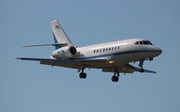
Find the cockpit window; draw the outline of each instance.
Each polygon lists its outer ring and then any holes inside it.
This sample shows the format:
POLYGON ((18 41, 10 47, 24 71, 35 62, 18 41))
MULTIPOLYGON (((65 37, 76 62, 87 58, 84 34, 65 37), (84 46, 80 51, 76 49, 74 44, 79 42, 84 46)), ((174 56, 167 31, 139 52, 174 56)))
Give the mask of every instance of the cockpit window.
POLYGON ((149 41, 138 41, 134 44, 137 45, 154 45, 149 41))
POLYGON ((135 44, 135 45, 139 45, 139 41, 138 40, 135 44))
POLYGON ((150 44, 148 45, 153 45, 150 41, 146 41, 150 44))
POLYGON ((140 45, 143 45, 143 43, 144 42, 140 41, 140 45))
POLYGON ((148 45, 149 43, 147 41, 143 41, 144 45, 148 45))

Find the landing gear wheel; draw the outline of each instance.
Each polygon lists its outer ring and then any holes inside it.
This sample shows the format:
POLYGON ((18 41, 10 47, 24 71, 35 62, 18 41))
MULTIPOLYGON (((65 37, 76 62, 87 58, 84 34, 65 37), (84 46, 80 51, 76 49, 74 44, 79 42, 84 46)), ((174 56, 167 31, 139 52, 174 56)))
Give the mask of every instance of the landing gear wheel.
POLYGON ((118 76, 112 76, 111 80, 114 82, 118 82, 119 78, 118 76))
POLYGON ((82 71, 79 75, 79 76, 81 79, 85 79, 87 76, 87 74, 86 73, 82 73, 82 71))
POLYGON ((87 76, 87 74, 85 73, 83 73, 83 78, 84 80, 87 76))

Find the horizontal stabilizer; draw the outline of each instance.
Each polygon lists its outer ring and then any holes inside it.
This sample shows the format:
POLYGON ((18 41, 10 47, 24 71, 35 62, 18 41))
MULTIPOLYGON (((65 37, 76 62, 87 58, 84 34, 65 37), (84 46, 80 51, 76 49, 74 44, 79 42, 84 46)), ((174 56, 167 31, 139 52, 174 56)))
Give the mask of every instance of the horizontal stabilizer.
POLYGON ((54 43, 52 44, 40 44, 34 45, 22 46, 25 47, 33 47, 46 46, 58 46, 62 47, 67 46, 67 43, 54 43))

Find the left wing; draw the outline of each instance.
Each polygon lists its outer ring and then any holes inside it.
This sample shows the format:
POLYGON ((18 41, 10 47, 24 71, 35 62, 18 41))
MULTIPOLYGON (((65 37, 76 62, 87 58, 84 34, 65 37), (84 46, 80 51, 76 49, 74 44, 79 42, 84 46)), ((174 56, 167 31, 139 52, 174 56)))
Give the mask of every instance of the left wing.
POLYGON ((79 59, 52 59, 36 58, 27 58, 21 57, 19 58, 14 58, 16 59, 23 60, 36 61, 40 61, 40 64, 42 64, 54 66, 60 66, 64 67, 75 68, 80 69, 78 68, 82 67, 82 65, 85 65, 98 64, 104 63, 108 60, 104 59, 85 59, 87 58, 79 59))

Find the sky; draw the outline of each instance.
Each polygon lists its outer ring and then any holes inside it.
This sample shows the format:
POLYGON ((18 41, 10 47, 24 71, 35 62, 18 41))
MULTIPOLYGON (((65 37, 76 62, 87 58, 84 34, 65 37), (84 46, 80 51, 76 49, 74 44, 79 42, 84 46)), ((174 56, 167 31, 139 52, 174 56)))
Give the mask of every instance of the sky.
MULTIPOLYGON (((180 0, 93 0, 19 0, 2 0, 0 4, 0 63, 0 112, 61 112, 59 111, 68 112, 76 111, 79 112, 108 112, 112 111, 117 112, 121 111, 124 112, 180 112, 180 74, 179 76, 180 49, 180 0), (49 58, 55 47, 46 47, 22 48, 21 46, 34 44, 53 43, 53 39, 50 21, 55 19, 58 20, 73 43, 78 46, 82 46, 100 43, 133 38, 143 38, 151 41, 156 46, 162 49, 163 53, 152 61, 145 61, 144 68, 156 71, 158 74, 137 73, 121 75, 119 82, 115 83, 111 81, 112 73, 105 73, 95 69, 85 69, 87 76, 86 80, 79 79, 79 74, 76 69, 71 69, 59 67, 53 67, 42 65, 37 62, 15 60, 14 57, 26 57, 49 58)), ((137 62, 134 66, 139 66, 137 62)))

